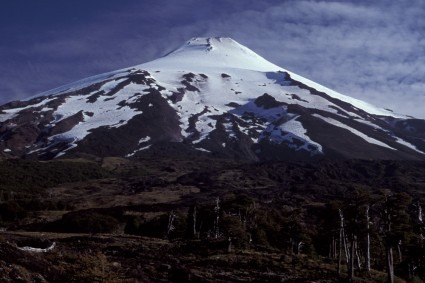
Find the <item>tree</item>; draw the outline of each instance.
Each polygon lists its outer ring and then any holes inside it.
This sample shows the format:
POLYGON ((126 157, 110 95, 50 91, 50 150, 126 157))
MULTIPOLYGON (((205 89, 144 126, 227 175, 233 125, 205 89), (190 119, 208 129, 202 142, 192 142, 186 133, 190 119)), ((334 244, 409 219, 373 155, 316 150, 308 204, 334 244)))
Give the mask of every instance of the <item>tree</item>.
POLYGON ((220 234, 219 224, 220 214, 220 199, 218 196, 216 199, 216 204, 214 208, 215 217, 214 224, 214 236, 217 240, 219 238, 220 234))
POLYGON ((359 189, 355 189, 349 193, 340 212, 341 226, 340 239, 342 236, 342 242, 344 246, 348 265, 347 268, 349 280, 352 281, 354 276, 355 264, 357 264, 357 269, 362 269, 363 260, 361 257, 361 243, 366 241, 366 255, 370 254, 370 250, 368 234, 369 230, 369 221, 368 216, 369 212, 370 194, 363 190, 359 189), (349 249, 347 244, 349 240, 349 249), (366 213, 368 217, 365 217, 366 213))
POLYGON ((282 226, 280 234, 281 234, 285 242, 288 244, 289 250, 291 253, 300 254, 302 251, 309 252, 311 240, 310 236, 307 234, 307 230, 305 226, 304 216, 304 211, 301 209, 292 209, 286 213, 288 213, 282 220, 282 226))
POLYGON ((365 257, 366 269, 369 273, 371 268, 370 262, 371 258, 370 260, 370 218, 369 214, 370 206, 368 205, 367 204, 365 212, 366 226, 366 234, 367 232, 366 239, 366 255, 365 257))
POLYGON ((174 221, 176 217, 176 213, 175 215, 174 211, 171 211, 169 214, 168 218, 167 231, 167 238, 171 237, 170 236, 170 233, 175 230, 174 221))
POLYGON ((394 249, 397 249, 399 257, 399 261, 402 261, 401 246, 403 242, 407 240, 409 230, 411 229, 409 224, 410 220, 409 214, 407 212, 412 200, 408 194, 404 193, 400 193, 392 194, 384 193, 382 204, 382 218, 381 216, 382 224, 383 238, 386 250, 386 258, 388 282, 394 282, 394 254, 393 256, 394 249))
POLYGON ((337 259, 339 256, 339 248, 343 246, 338 244, 339 240, 343 238, 340 237, 341 227, 340 216, 339 211, 342 206, 341 202, 332 201, 327 203, 325 207, 320 216, 321 222, 319 223, 320 231, 318 234, 320 243, 327 242, 329 246, 322 246, 323 250, 319 251, 323 254, 327 254, 329 258, 333 259, 337 259))
POLYGON ((189 207, 187 218, 187 236, 191 238, 199 238, 199 233, 197 220, 198 218, 198 210, 196 205, 189 207))

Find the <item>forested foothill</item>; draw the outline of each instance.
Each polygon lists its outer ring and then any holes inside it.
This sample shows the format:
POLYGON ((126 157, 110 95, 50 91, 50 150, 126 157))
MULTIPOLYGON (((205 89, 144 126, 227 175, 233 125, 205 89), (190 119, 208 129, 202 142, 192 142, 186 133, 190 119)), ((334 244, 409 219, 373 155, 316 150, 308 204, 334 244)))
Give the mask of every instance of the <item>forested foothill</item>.
POLYGON ((425 278, 424 222, 423 210, 425 206, 425 163, 410 161, 376 161, 366 160, 322 161, 314 163, 280 162, 249 163, 241 161, 207 158, 189 159, 150 159, 96 158, 87 156, 78 159, 43 162, 23 160, 4 160, 0 162, 0 282, 130 282, 404 282, 423 282, 425 278))

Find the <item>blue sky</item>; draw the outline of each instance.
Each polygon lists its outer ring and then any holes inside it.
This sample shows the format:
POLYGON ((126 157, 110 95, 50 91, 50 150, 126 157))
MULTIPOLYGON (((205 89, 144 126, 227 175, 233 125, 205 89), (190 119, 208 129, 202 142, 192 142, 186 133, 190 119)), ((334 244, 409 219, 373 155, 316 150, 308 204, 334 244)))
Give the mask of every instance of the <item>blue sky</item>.
POLYGON ((192 37, 201 36, 222 36, 231 37, 274 63, 340 92, 409 115, 425 119, 425 16, 425 0, 328 1, 242 0, 143 0, 99 1, 16 0, 1 2, 0 10, 0 103, 23 98, 85 77, 150 61, 176 48, 192 37))

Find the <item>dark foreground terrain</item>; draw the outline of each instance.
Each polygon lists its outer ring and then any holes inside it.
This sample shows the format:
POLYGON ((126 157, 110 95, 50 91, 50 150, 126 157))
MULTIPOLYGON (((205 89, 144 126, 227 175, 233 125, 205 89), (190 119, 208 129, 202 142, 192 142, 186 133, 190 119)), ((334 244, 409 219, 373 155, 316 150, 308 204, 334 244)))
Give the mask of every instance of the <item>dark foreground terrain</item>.
POLYGON ((422 219, 422 208, 425 201, 425 163, 401 161, 324 161, 316 163, 248 163, 217 159, 158 159, 130 160, 115 158, 86 158, 45 162, 18 160, 3 160, 0 164, 0 282, 338 282, 350 279, 357 282, 383 282, 387 280, 388 258, 390 253, 396 282, 408 281, 421 283, 425 278, 424 233, 422 219))

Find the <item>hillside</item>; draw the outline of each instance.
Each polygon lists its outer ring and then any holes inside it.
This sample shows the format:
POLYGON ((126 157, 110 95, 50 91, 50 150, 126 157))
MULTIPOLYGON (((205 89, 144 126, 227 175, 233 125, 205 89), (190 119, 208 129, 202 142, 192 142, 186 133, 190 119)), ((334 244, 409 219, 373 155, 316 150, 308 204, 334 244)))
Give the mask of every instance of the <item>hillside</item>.
POLYGON ((410 161, 376 161, 358 160, 314 163, 284 162, 248 163, 231 160, 204 158, 190 159, 164 158, 129 160, 119 158, 87 159, 43 162, 25 161, 3 161, 0 165, 11 178, 9 184, 1 185, 0 226, 7 229, 0 234, 0 266, 4 282, 15 282, 21 277, 23 281, 52 282, 92 282, 97 279, 112 282, 138 280, 144 282, 279 282, 337 282, 348 277, 345 263, 338 276, 337 251, 331 246, 338 238, 340 223, 338 209, 345 213, 347 240, 355 227, 359 244, 360 268, 355 264, 354 278, 356 282, 382 282, 385 278, 385 233, 383 219, 384 207, 392 207, 394 214, 393 231, 402 228, 403 234, 393 234, 403 240, 400 246, 403 258, 395 260, 395 275, 407 281, 411 276, 424 279, 425 271, 419 237, 422 227, 418 217, 418 209, 424 204, 425 174, 425 163, 410 161), (14 171, 21 176, 24 167, 29 181, 40 169, 46 174, 72 170, 81 172, 73 177, 46 182, 35 181, 35 190, 13 189, 14 171), (370 216, 373 220, 370 229, 372 268, 370 272, 365 271, 365 233, 360 231, 364 224, 365 207, 370 206, 370 216), (19 247, 47 248, 55 242, 55 247, 50 251, 42 254, 20 250, 19 247), (219 223, 215 222, 217 198, 219 202, 219 223), (410 269, 413 264, 416 268, 413 275, 410 269))

